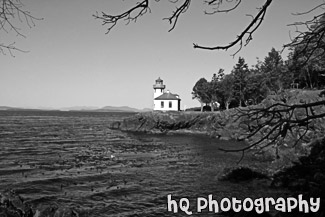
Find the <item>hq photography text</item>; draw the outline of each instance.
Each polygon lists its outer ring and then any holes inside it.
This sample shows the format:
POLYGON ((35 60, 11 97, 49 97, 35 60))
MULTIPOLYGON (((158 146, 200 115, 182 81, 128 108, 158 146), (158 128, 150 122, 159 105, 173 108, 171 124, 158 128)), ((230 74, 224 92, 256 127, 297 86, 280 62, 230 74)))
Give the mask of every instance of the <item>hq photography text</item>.
POLYGON ((203 211, 207 211, 212 213, 227 212, 232 210, 235 212, 239 212, 244 211, 248 212, 255 211, 259 214, 273 210, 284 212, 291 212, 295 209, 297 209, 301 212, 306 213, 313 212, 317 212, 320 207, 320 198, 315 198, 303 199, 303 195, 299 195, 296 197, 292 197, 284 198, 280 197, 276 199, 271 197, 261 198, 254 199, 248 198, 241 200, 234 197, 230 198, 224 198, 219 201, 214 199, 213 200, 213 195, 209 194, 207 198, 203 197, 198 197, 196 200, 196 207, 190 207, 190 200, 187 198, 180 198, 179 200, 173 199, 170 193, 167 197, 167 210, 174 213, 183 212, 191 216, 194 212, 200 213, 203 211))

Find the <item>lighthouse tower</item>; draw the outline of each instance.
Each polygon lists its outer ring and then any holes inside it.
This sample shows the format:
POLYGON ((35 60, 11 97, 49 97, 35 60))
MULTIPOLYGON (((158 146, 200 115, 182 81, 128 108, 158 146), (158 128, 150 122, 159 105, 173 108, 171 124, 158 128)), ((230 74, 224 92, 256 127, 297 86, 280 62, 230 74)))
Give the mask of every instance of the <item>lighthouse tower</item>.
POLYGON ((156 84, 153 85, 154 91, 154 100, 157 96, 158 97, 164 93, 165 85, 163 85, 163 81, 160 77, 156 80, 156 84))

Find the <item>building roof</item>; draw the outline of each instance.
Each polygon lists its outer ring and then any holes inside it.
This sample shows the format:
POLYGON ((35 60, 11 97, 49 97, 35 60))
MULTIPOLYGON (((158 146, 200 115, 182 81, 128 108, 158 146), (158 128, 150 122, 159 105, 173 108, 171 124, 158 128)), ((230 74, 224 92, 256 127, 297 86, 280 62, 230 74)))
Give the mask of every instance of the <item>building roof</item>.
POLYGON ((158 82, 163 81, 159 76, 158 79, 155 81, 157 82, 160 81, 158 82))
POLYGON ((180 100, 180 99, 177 94, 173 94, 169 92, 166 92, 161 95, 155 98, 154 100, 180 100))

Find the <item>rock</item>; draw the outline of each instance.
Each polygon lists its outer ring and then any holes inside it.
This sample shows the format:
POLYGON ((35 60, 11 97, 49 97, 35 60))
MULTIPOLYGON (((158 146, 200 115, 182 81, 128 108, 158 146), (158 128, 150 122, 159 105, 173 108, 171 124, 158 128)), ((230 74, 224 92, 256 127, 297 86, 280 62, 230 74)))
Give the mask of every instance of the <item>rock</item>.
POLYGON ((288 189, 297 190, 295 189, 306 190, 309 188, 307 180, 303 178, 297 178, 299 179, 290 180, 287 185, 288 189))
POLYGON ((325 177, 324 173, 318 172, 316 172, 313 177, 314 181, 318 183, 324 183, 325 181, 325 177))
POLYGON ((237 141, 245 141, 246 140, 246 136, 244 135, 240 135, 237 137, 237 141))
POLYGON ((119 122, 113 122, 110 127, 112 129, 120 129, 120 127, 121 123, 119 122))
POLYGON ((63 217, 79 217, 78 212, 68 207, 59 207, 56 205, 43 205, 37 210, 33 211, 31 205, 24 201, 24 199, 13 190, 6 190, 2 193, 0 193, 0 216, 7 217, 63 217))
POLYGON ((58 207, 53 205, 50 205, 43 207, 39 210, 37 210, 35 216, 33 217, 37 217, 37 216, 41 217, 45 216, 50 217, 79 217, 79 213, 74 210, 70 208, 66 207, 58 207))
POLYGON ((292 166, 284 168, 273 175, 273 180, 271 186, 278 187, 282 187, 287 188, 296 194, 303 194, 307 197, 320 197, 322 202, 325 198, 325 139, 323 138, 321 139, 316 139, 309 145, 311 149, 309 154, 305 156, 300 157, 298 162, 292 166))
POLYGON ((231 139, 230 137, 222 136, 218 138, 221 140, 227 141, 231 139))
POLYGON ((163 112, 159 111, 139 113, 133 116, 127 118, 122 121, 112 123, 110 127, 112 129, 117 129, 125 131, 156 133, 165 133, 173 131, 180 133, 194 133, 205 134, 215 138, 220 138, 225 140, 234 139, 243 131, 239 126, 239 122, 234 121, 234 110, 227 110, 229 111, 217 112, 203 112, 205 113, 197 112, 163 112), (232 133, 235 128, 236 133, 232 133))
POLYGON ((248 167, 237 167, 233 168, 227 169, 226 170, 223 175, 218 179, 221 181, 230 181, 235 182, 246 181, 254 179, 268 179, 268 176, 265 174, 261 172, 255 170, 248 167))
POLYGON ((18 195, 15 191, 10 189, 11 190, 6 190, 2 193, 0 195, 0 216, 13 217, 33 217, 33 212, 30 205, 28 203, 24 202, 23 198, 18 195))

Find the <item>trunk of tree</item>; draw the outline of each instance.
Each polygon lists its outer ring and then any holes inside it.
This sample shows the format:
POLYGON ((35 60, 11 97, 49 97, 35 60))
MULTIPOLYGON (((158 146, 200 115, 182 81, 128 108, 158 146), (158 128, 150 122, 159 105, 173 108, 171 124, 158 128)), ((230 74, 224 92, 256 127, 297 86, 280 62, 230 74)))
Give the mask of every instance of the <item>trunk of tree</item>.
POLYGON ((203 112, 203 103, 201 101, 201 112, 203 112))
POLYGON ((242 99, 240 99, 240 107, 243 107, 242 99))
POLYGON ((211 111, 214 112, 214 103, 211 103, 211 111))
POLYGON ((226 101, 225 104, 226 110, 229 110, 229 103, 230 105, 229 101, 226 101))
POLYGON ((313 88, 313 86, 311 78, 310 70, 308 69, 307 68, 308 77, 310 85, 310 88, 313 88))

